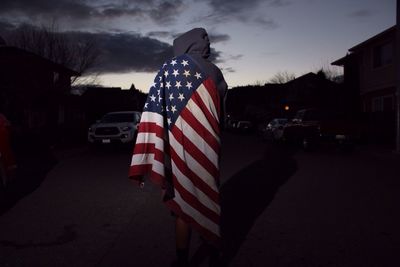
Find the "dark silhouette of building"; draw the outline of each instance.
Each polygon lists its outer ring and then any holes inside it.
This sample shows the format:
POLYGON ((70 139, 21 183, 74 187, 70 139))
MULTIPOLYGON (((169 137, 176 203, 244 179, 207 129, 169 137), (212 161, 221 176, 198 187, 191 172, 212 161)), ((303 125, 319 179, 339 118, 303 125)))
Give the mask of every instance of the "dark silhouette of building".
POLYGON ((119 87, 87 87, 85 91, 81 96, 82 100, 83 109, 85 113, 86 118, 89 124, 101 118, 105 113, 115 111, 125 111, 129 110, 136 111, 142 111, 147 95, 138 90, 132 85, 130 89, 126 90, 119 87))
POLYGON ((236 87, 228 90, 226 101, 226 112, 230 118, 237 120, 250 120, 256 123, 268 120, 278 115, 278 114, 283 115, 284 107, 282 102, 285 92, 285 87, 281 84, 266 84, 262 86, 250 86, 236 87))
POLYGON ((256 124, 267 122, 273 118, 279 117, 288 118, 292 118, 298 109, 309 108, 338 109, 338 106, 345 107, 351 104, 342 105, 347 101, 346 93, 342 86, 327 79, 322 72, 317 74, 313 73, 306 74, 284 84, 266 84, 262 86, 254 86, 236 87, 229 90, 227 96, 226 107, 227 113, 233 120, 249 120, 256 124))
POLYGON ((318 72, 317 74, 310 72, 284 84, 285 86, 285 96, 283 100, 284 104, 292 111, 291 114, 300 109, 308 108, 331 109, 337 109, 340 105, 342 105, 345 98, 343 89, 339 84, 331 81, 326 78, 323 72, 318 72))
POLYGON ((344 67, 344 84, 347 90, 351 93, 353 97, 358 96, 357 105, 358 110, 364 113, 368 119, 370 137, 375 141, 384 140, 394 141, 395 131, 396 84, 395 61, 395 57, 396 27, 394 26, 349 49, 346 56, 333 62, 332 64, 344 67))
POLYGON ((49 141, 54 137, 58 127, 63 123, 65 113, 60 105, 61 100, 71 90, 71 76, 79 76, 79 73, 51 61, 28 51, 15 47, 5 45, 4 40, 0 46, 0 110, 8 117, 16 131, 21 134, 35 134, 49 141))

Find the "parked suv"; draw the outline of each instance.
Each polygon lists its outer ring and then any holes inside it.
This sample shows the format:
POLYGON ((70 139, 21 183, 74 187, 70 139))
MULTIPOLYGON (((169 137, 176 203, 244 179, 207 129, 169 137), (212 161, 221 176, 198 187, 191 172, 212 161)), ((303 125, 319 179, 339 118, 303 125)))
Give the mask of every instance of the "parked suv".
POLYGON ((321 110, 313 108, 308 109, 303 109, 298 111, 292 121, 286 124, 283 129, 283 138, 287 141, 301 144, 304 149, 308 149, 322 143, 335 143, 344 148, 351 148, 354 143, 360 138, 361 132, 361 125, 359 121, 349 114, 335 110, 321 110))
POLYGON ((130 143, 135 140, 141 116, 141 112, 135 111, 119 111, 117 112, 111 112, 106 114, 98 121, 95 124, 91 125, 88 131, 88 141, 91 143, 99 143, 103 144, 114 143, 130 143))
POLYGON ((274 118, 267 124, 262 125, 260 128, 260 133, 263 138, 277 141, 281 140, 283 133, 283 127, 288 123, 288 119, 284 118, 274 118))

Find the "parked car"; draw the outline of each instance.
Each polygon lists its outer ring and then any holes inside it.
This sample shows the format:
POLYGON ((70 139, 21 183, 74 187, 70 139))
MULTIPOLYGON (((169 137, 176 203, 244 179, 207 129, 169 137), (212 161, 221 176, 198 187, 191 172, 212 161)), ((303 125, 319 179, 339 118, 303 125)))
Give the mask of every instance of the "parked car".
POLYGON ((253 125, 251 121, 245 120, 229 119, 227 122, 226 129, 231 131, 234 132, 238 132, 245 133, 249 132, 253 129, 253 125))
POLYGON ((253 126, 251 122, 249 121, 248 121, 241 120, 236 123, 236 129, 241 132, 247 132, 251 130, 253 126))
POLYGON ((303 148, 307 150, 323 143, 332 143, 338 145, 342 148, 351 148, 360 137, 360 123, 347 113, 334 110, 323 110, 312 108, 299 110, 296 114, 294 118, 283 127, 283 140, 288 142, 300 144, 303 148))
POLYGON ((106 144, 113 143, 131 143, 135 140, 141 116, 141 112, 135 111, 120 111, 116 112, 111 112, 106 114, 98 121, 89 127, 88 132, 88 141, 93 144, 94 143, 106 144))
POLYGON ((283 135, 283 128, 289 120, 285 118, 276 118, 271 120, 268 124, 264 125, 261 128, 261 136, 265 139, 276 140, 281 140, 281 139, 283 135))

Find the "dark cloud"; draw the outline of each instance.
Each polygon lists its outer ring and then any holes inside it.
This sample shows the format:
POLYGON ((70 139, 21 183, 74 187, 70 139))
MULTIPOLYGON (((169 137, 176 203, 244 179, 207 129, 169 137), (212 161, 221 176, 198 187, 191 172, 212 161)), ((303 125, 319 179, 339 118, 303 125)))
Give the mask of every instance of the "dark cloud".
MULTIPOLYGON (((99 71, 103 73, 116 73, 139 72, 156 72, 164 62, 166 60, 173 56, 172 46, 168 43, 162 42, 156 39, 136 34, 125 34, 121 33, 117 34, 101 33, 96 34, 88 33, 75 32, 73 33, 65 33, 73 36, 77 39, 95 39, 101 51, 101 58, 98 66, 93 69, 93 71, 99 71)), ((224 62, 221 58, 221 52, 214 49, 210 50, 212 55, 210 60, 216 63, 224 62)))
MULTIPOLYGON (((151 37, 138 34, 120 33, 95 33, 71 31, 67 32, 60 32, 59 34, 64 36, 66 41, 78 42, 85 41, 94 42, 100 51, 100 59, 96 66, 90 70, 91 72, 110 73, 145 72, 154 72, 158 70, 164 61, 173 56, 172 46, 168 43, 156 39, 151 37)), ((7 38, 12 33, 18 32, 18 28, 7 22, 0 21, 0 35, 7 42, 7 38)), ((224 62, 221 57, 221 52, 211 48, 211 60, 216 63, 224 62)), ((218 38, 223 39, 228 39, 221 34, 218 38)), ((173 33, 166 32, 161 33, 171 35, 173 33)), ((28 25, 24 25, 20 27, 33 27, 28 25)))
POLYGON ((211 7, 218 13, 220 14, 224 14, 228 16, 233 15, 240 14, 245 10, 256 8, 259 4, 263 2, 263 0, 249 0, 245 1, 241 0, 209 0, 208 2, 211 7))
POLYGON ((257 11, 259 10, 260 6, 266 3, 272 7, 279 7, 284 6, 290 4, 290 2, 286 0, 249 0, 245 1, 241 0, 205 0, 211 8, 212 12, 203 16, 200 16, 194 19, 194 22, 204 21, 211 21, 214 23, 225 23, 231 21, 238 21, 244 23, 248 23, 257 24, 262 26, 267 29, 274 29, 278 27, 277 23, 271 19, 263 17, 257 17, 257 11))
POLYGON ((221 68, 221 71, 224 73, 234 73, 237 71, 231 67, 226 67, 228 68, 221 68))
POLYGON ((4 0, 0 2, 0 13, 6 15, 12 13, 16 13, 34 17, 44 15, 49 15, 53 17, 58 15, 71 17, 72 18, 86 18, 93 15, 96 15, 97 11, 90 6, 86 4, 81 1, 76 1, 60 0, 56 1, 44 0, 4 0))
MULTIPOLYGON (((101 53, 101 59, 97 68, 93 69, 96 71, 100 71, 106 73, 124 73, 133 71, 138 72, 153 72, 157 70, 167 58, 171 58, 173 54, 172 50, 172 46, 159 40, 137 34, 126 34, 122 33, 116 34, 100 33, 98 34, 87 34, 86 38, 94 38, 99 46, 101 53)), ((85 35, 82 33, 75 33, 78 34, 85 35)))
POLYGON ((274 20, 265 18, 263 17, 258 17, 254 19, 254 21, 255 23, 260 25, 266 29, 275 29, 279 27, 279 26, 274 20))
POLYGON ((148 38, 149 37, 167 38, 171 38, 176 35, 175 34, 168 31, 154 31, 147 33, 148 38))
POLYGON ((229 60, 239 60, 243 58, 243 55, 241 54, 237 54, 239 55, 231 55, 226 59, 229 60))
POLYGON ((270 6, 275 7, 279 7, 286 6, 292 4, 292 2, 291 1, 283 0, 274 0, 270 1, 270 6))
MULTIPOLYGON (((230 40, 230 36, 227 34, 220 34, 212 32, 207 32, 211 43, 211 45, 216 43, 229 41, 230 40)), ((167 37, 169 35, 173 40, 186 32, 173 33, 161 32, 155 32, 160 34, 160 37, 163 33, 164 36, 161 37, 167 37)))
POLYGON ((347 15, 350 17, 357 18, 363 18, 373 16, 374 14, 371 10, 365 9, 360 9, 362 10, 358 10, 353 12, 347 15))
POLYGON ((230 36, 226 34, 218 34, 210 33, 209 36, 210 42, 212 43, 225 42, 230 40, 230 36))
POLYGON ((16 28, 17 27, 13 24, 6 21, 0 20, 0 34, 1 32, 10 31, 16 28))
POLYGON ((108 3, 104 1, 100 6, 96 1, 62 0, 52 1, 54 0, 2 0, 0 3, 0 14, 7 16, 14 14, 22 15, 32 20, 45 17, 56 18, 60 20, 67 19, 88 20, 111 19, 120 18, 124 16, 129 16, 130 18, 143 19, 149 18, 156 23, 161 24, 167 24, 173 22, 176 18, 176 14, 183 9, 185 5, 182 0, 159 0, 145 1, 141 0, 137 1, 109 1, 108 3))
POLYGON ((160 24, 167 24, 173 22, 176 18, 177 14, 179 14, 182 10, 184 6, 184 3, 180 0, 177 0, 173 1, 164 1, 154 8, 150 9, 149 15, 154 21, 160 24))

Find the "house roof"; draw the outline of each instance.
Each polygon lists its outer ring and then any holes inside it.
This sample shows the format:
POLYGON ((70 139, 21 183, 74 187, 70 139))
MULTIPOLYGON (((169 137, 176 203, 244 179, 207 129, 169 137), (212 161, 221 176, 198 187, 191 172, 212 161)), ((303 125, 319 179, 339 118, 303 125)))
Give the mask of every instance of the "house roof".
POLYGON ((332 65, 339 66, 343 66, 348 59, 348 55, 347 55, 343 57, 339 59, 338 59, 335 61, 330 64, 332 65))
POLYGON ((396 26, 393 26, 376 35, 356 45, 349 49, 350 52, 353 52, 377 40, 385 38, 389 35, 394 34, 396 30, 396 26))
POLYGON ((77 76, 81 75, 77 72, 43 57, 31 52, 17 47, 4 45, 5 46, 0 46, 0 56, 4 58, 11 58, 24 59, 24 62, 26 59, 31 60, 37 62, 44 67, 62 72, 71 76, 77 76))
POLYGON ((331 65, 342 66, 349 60, 354 53, 366 46, 372 43, 381 39, 384 39, 393 34, 395 34, 396 28, 396 26, 393 26, 372 37, 354 46, 347 51, 351 52, 349 53, 345 56, 332 62, 331 65))

